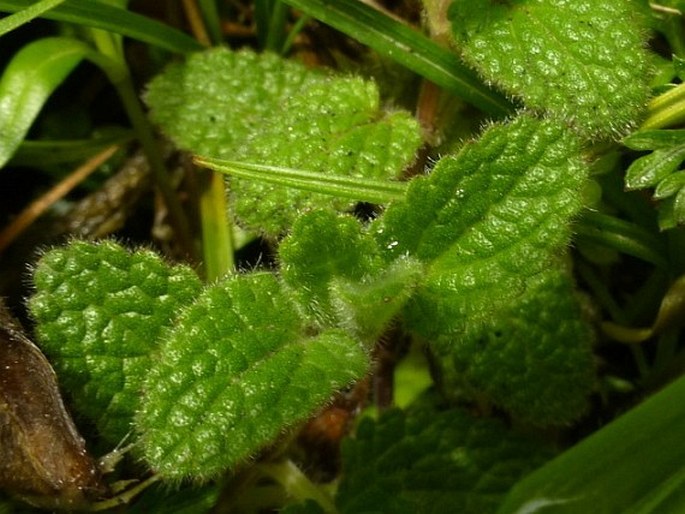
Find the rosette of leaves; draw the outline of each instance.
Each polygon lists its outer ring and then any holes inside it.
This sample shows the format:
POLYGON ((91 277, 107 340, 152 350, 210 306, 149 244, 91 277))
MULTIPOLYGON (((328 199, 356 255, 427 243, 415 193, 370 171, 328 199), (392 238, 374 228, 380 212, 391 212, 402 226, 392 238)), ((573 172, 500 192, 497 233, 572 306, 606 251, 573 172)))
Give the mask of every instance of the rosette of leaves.
POLYGON ((40 345, 57 371, 61 383, 72 396, 76 406, 82 414, 95 421, 100 432, 110 443, 117 444, 132 431, 133 416, 138 407, 142 382, 151 364, 151 355, 157 348, 159 336, 164 327, 171 326, 178 310, 194 299, 202 287, 195 272, 186 266, 170 266, 152 251, 142 250, 132 252, 109 240, 95 244, 74 240, 67 246, 50 250, 41 258, 33 274, 36 292, 27 305, 36 322, 36 335, 40 345))
MULTIPOLYGON (((260 54, 245 50, 236 53, 222 47, 190 56, 186 63, 173 65, 150 83, 146 97, 153 119, 179 147, 203 156, 349 176, 379 179, 396 179, 412 161, 421 142, 419 126, 409 113, 402 111, 387 111, 381 105, 376 84, 356 77, 327 74, 268 53, 260 54)), ((232 202, 238 219, 248 227, 273 237, 283 234, 291 225, 299 212, 317 207, 331 207, 344 211, 354 206, 350 201, 321 194, 273 186, 259 182, 231 179, 232 202)))
POLYGON ((500 311, 489 323, 471 325, 466 332, 450 340, 442 340, 435 346, 437 355, 442 355, 439 365, 442 371, 442 388, 446 391, 477 391, 481 399, 486 398, 520 419, 537 425, 564 424, 576 419, 587 409, 587 399, 596 382, 593 349, 594 333, 584 318, 570 278, 564 271, 552 267, 529 280, 526 292, 500 311))
POLYGON ((636 3, 629 0, 604 1, 600 0, 518 0, 502 2, 493 0, 456 0, 450 7, 449 13, 456 45, 465 60, 488 80, 509 94, 522 99, 527 108, 547 113, 572 125, 579 133, 588 138, 604 138, 624 135, 639 118, 648 98, 651 72, 650 58, 645 48, 648 26, 636 3))
POLYGON ((385 266, 376 242, 367 234, 359 221, 349 216, 341 215, 325 210, 308 213, 300 217, 295 223, 292 231, 279 246, 279 257, 283 281, 290 295, 304 316, 319 326, 336 326, 346 329, 352 336, 372 345, 402 309, 413 293, 423 274, 421 262, 409 257, 403 257, 385 266))
POLYGON ((551 451, 530 440, 515 434, 497 421, 484 419, 479 420, 459 410, 438 411, 435 407, 424 406, 406 411, 392 410, 385 413, 376 421, 369 418, 363 419, 354 437, 343 442, 343 476, 335 498, 340 514, 355 514, 361 512, 391 512, 395 514, 439 514, 450 512, 482 514, 496 511, 498 505, 510 488, 525 475, 539 466, 551 457, 551 451))
POLYGON ((631 149, 650 153, 636 159, 630 166, 626 172, 625 183, 627 189, 632 190, 654 188, 653 198, 659 201, 659 225, 662 230, 685 224, 685 170, 680 169, 685 158, 685 130, 643 130, 634 133, 623 139, 623 144, 631 149))

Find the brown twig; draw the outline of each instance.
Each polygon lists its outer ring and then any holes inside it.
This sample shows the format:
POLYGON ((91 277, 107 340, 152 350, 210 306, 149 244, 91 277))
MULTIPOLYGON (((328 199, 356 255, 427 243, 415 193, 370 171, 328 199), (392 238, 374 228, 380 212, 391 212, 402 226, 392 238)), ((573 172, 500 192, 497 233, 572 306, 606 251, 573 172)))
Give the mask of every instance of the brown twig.
POLYGON ((46 193, 32 202, 11 222, 0 232, 0 252, 4 251, 15 239, 52 205, 66 195, 112 156, 118 148, 118 145, 113 145, 90 158, 46 193))
POLYGON ((190 25, 191 30, 195 38, 203 45, 208 47, 211 46, 211 41, 207 31, 203 20, 195 0, 183 0, 183 6, 186 17, 190 25))

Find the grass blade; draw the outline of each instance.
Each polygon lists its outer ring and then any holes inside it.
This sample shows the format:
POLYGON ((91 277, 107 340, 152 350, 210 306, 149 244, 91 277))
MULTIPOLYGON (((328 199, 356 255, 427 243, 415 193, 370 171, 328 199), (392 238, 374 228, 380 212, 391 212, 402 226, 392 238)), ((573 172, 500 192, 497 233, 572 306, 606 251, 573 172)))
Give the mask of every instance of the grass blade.
POLYGON ((26 45, 13 58, 0 79, 0 169, 15 152, 50 95, 65 79, 79 62, 93 50, 83 42, 67 38, 43 38, 26 45))
POLYGON ((202 157, 196 157, 195 162, 199 165, 229 175, 247 179, 263 181, 268 183, 346 198, 380 204, 401 198, 406 190, 406 183, 385 181, 355 177, 347 177, 294 169, 202 157))
MULTIPOLYGON (((175 52, 184 53, 201 50, 202 46, 191 37, 167 25, 141 15, 94 0, 86 2, 74 0, 65 0, 62 4, 43 14, 45 18, 84 25, 95 28, 99 28, 120 34, 175 52)), ((0 10, 14 12, 27 8, 34 3, 29 0, 0 0, 0 10)))
POLYGON ((66 0, 41 0, 14 14, 0 20, 0 36, 5 34, 43 14, 47 11, 54 8, 66 0))
POLYGON ((685 377, 679 379, 638 406, 531 474, 513 488, 497 514, 550 511, 559 514, 589 512, 596 514, 663 512, 683 512, 685 508, 683 496, 685 451, 685 441, 682 436, 682 428, 685 423, 685 377), (650 507, 667 505, 671 508, 650 510, 650 507))

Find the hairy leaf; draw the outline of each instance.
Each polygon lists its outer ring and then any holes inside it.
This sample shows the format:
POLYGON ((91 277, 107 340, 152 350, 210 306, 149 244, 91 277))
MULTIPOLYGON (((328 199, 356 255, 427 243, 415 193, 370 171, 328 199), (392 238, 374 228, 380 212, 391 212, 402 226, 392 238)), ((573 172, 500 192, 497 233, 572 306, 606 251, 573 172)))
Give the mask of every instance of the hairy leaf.
MULTIPOLYGON (((147 99, 152 108, 152 117, 179 146, 205 156, 350 176, 387 179, 395 177, 411 162, 421 142, 418 125, 407 112, 383 112, 375 84, 353 77, 334 77, 267 53, 259 55, 248 51, 232 52, 226 49, 215 49, 190 57, 186 63, 172 66, 150 84, 147 99)), ((236 213, 244 223, 271 236, 281 235, 292 223, 298 211, 318 206, 327 207, 333 202, 329 196, 234 178, 231 183, 236 213)), ((345 209, 352 205, 349 200, 333 200, 334 208, 345 209)))
POLYGON ((324 80, 321 73, 309 70, 294 61, 282 59, 274 54, 267 53, 260 55, 250 51, 233 52, 224 48, 217 48, 189 56, 185 63, 177 63, 169 67, 149 84, 145 98, 151 109, 151 117, 177 145, 198 154, 214 157, 232 158, 241 150, 247 139, 260 128, 269 116, 280 116, 282 112, 281 105, 310 82, 324 80))
POLYGON ((547 267, 552 254, 567 244, 569 237, 569 222, 581 207, 580 190, 587 173, 574 138, 559 124, 522 115, 505 125, 493 125, 477 141, 466 145, 457 156, 442 158, 428 177, 416 179, 409 187, 406 200, 392 204, 371 229, 389 261, 406 254, 423 261, 426 266, 426 277, 408 306, 405 322, 409 328, 430 340, 445 334, 461 331, 469 325, 489 318, 494 309, 505 304, 524 290, 527 279, 547 267))
POLYGON ((377 421, 364 419, 357 430, 356 437, 343 442, 343 476, 336 499, 341 514, 354 514, 362 512, 384 512, 396 514, 442 514, 448 512, 483 514, 495 511, 499 502, 515 482, 546 460, 548 453, 528 440, 513 434, 500 424, 491 420, 476 420, 459 410, 441 411, 424 407, 407 413, 397 410, 387 412, 377 421))
POLYGON ((607 2, 600 0, 517 0, 506 2, 491 0, 455 0, 449 12, 457 45, 466 60, 488 80, 499 85, 504 91, 523 100, 527 107, 551 113, 573 124, 580 133, 589 137, 622 136, 638 119, 648 99, 650 71, 648 57, 644 49, 646 29, 630 0, 618 0, 607 2))
POLYGON ((158 255, 146 250, 131 252, 111 241, 96 244, 74 241, 70 245, 47 252, 39 262, 34 272, 36 292, 29 302, 29 308, 36 321, 36 331, 40 344, 58 372, 61 381, 72 396, 80 412, 95 420, 100 431, 110 442, 119 443, 131 430, 132 417, 138 407, 140 387, 150 365, 150 353, 157 348, 158 337, 164 327, 170 326, 179 308, 188 303, 200 292, 200 281, 192 270, 184 266, 171 266, 162 261, 158 255))
POLYGON ((368 357, 361 345, 338 330, 330 330, 313 337, 303 336, 301 320, 273 274, 255 273, 231 278, 206 289, 196 302, 182 312, 174 329, 167 332, 158 358, 147 376, 143 405, 138 417, 138 428, 142 436, 143 452, 150 465, 166 479, 196 478, 205 479, 240 464, 276 439, 288 428, 305 420, 332 397, 334 393, 365 374, 369 365, 368 357))
POLYGON ((473 327, 453 344, 449 340, 444 351, 444 363, 449 372, 445 373, 443 385, 449 390, 457 390, 458 386, 465 383, 517 417, 537 425, 562 424, 575 420, 586 410, 588 396, 594 385, 594 358, 592 353, 593 333, 584 319, 570 279, 566 274, 553 268, 531 279, 525 293, 499 312, 490 323, 473 327))

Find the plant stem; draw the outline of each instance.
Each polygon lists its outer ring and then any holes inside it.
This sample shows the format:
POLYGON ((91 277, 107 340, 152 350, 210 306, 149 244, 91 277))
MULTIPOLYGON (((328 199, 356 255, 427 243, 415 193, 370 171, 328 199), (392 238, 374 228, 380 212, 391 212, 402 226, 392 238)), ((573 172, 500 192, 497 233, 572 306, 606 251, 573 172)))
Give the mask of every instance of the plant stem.
POLYGON ((134 88, 123 53, 119 39, 115 38, 112 34, 98 29, 92 30, 97 48, 105 58, 97 61, 116 89, 147 158, 157 186, 168 209, 173 227, 180 244, 185 250, 188 255, 192 257, 195 253, 188 221, 169 179, 165 165, 152 129, 146 117, 134 88))
POLYGON ((206 176, 207 180, 201 193, 200 202, 200 211, 202 230, 203 259, 206 281, 210 283, 232 272, 235 266, 233 255, 233 242, 231 226, 229 222, 224 180, 223 176, 217 173, 203 171, 202 175, 206 176))
POLYGON ((681 123, 685 121, 685 82, 651 100, 648 105, 648 116, 639 129, 657 129, 672 126, 681 123))
POLYGON ((196 3, 195 0, 182 0, 186 18, 196 39, 204 46, 211 46, 210 38, 203 19, 196 3))
POLYGON ((216 0, 198 0, 198 4, 204 20, 206 29, 210 36, 213 44, 218 44, 222 41, 221 22, 216 3, 216 0))
POLYGON ((279 462, 263 463, 258 465, 259 469, 266 475, 270 477, 283 486, 287 493, 294 498, 303 501, 309 499, 316 501, 323 509, 327 514, 337 514, 337 510, 333 501, 328 494, 311 482, 291 460, 284 460, 279 462))

